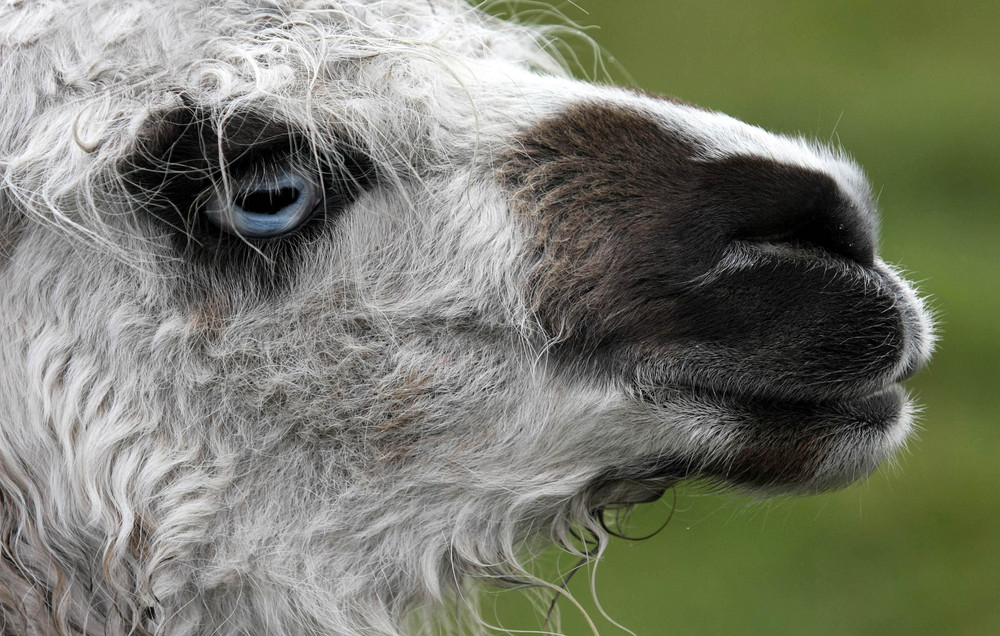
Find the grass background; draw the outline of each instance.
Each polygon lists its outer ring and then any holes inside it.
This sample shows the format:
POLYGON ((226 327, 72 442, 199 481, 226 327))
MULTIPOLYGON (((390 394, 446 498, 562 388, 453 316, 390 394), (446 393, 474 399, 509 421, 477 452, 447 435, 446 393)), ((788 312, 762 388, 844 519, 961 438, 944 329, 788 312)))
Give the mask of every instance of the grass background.
MULTIPOLYGON (((1000 635, 1000 279, 1000 3, 993 1, 890 0, 818 3, 795 0, 742 1, 578 0, 578 4, 551 3, 580 25, 604 48, 614 82, 675 96, 776 131, 801 134, 841 144, 865 167, 878 194, 882 217, 882 255, 890 262, 903 263, 939 312, 941 339, 931 366, 908 385, 925 406, 920 433, 895 469, 884 468, 867 482, 830 495, 756 503, 681 486, 673 519, 657 537, 641 543, 613 541, 596 577, 599 599, 613 617, 641 636, 668 634, 951 635, 1000 635)), ((509 629, 539 629, 540 619, 517 592, 497 595, 496 619, 509 629)), ((595 619, 602 635, 625 634, 594 609, 585 570, 569 586, 595 619)), ((669 501, 639 508, 629 529, 636 535, 658 526, 670 511, 669 501)), ((570 636, 592 633, 573 605, 562 601, 563 631, 570 636)), ((541 3, 521 3, 526 19, 552 20, 541 3)), ((581 75, 593 75, 593 55, 581 49, 581 75)), ((550 563, 550 580, 559 580, 550 563)))

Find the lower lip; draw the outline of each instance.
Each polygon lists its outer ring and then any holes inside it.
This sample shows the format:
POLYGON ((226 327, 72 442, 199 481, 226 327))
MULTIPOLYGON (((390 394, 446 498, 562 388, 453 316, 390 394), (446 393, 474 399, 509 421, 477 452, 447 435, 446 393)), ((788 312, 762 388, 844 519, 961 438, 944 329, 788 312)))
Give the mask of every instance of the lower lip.
POLYGON ((906 400, 906 394, 900 385, 894 383, 878 391, 859 397, 821 401, 798 401, 777 399, 760 396, 725 393, 696 388, 666 389, 664 394, 645 394, 645 401, 660 408, 668 408, 676 395, 678 403, 693 398, 723 412, 734 416, 737 423, 754 424, 762 428, 783 431, 787 434, 797 430, 808 430, 846 428, 854 430, 888 430, 896 420, 906 400))

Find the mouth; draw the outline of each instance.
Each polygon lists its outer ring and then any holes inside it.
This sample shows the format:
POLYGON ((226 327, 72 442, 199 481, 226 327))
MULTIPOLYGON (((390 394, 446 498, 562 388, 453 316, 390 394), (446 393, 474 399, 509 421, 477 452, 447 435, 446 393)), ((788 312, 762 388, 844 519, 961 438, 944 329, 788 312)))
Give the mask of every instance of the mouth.
POLYGON ((824 400, 788 400, 687 387, 664 387, 637 391, 636 400, 673 435, 664 443, 671 451, 655 453, 607 471, 592 483, 593 500, 604 508, 656 501, 666 489, 682 481, 695 481, 744 491, 754 495, 810 494, 837 489, 864 478, 902 447, 912 428, 913 407, 906 392, 897 381, 866 395, 824 400))
POLYGON ((715 295, 729 301, 743 293, 739 312, 710 304, 712 285, 701 286, 698 299, 708 310, 682 317, 691 328, 672 342, 621 350, 606 358, 632 401, 654 425, 659 439, 628 465, 613 467, 595 481, 595 498, 609 505, 626 505, 654 500, 675 482, 696 480, 750 492, 755 495, 810 494, 844 487, 869 475, 903 446, 913 426, 915 408, 901 383, 926 365, 933 343, 933 327, 921 301, 906 282, 880 260, 873 269, 847 267, 836 277, 817 267, 810 271, 789 263, 784 253, 776 257, 758 252, 718 279, 724 291, 715 295), (800 278, 817 275, 824 278, 800 287, 801 293, 792 298, 769 295, 768 277, 781 276, 786 267, 800 278), (736 334, 728 341, 718 334, 736 334))
POLYGON ((910 407, 906 393, 897 382, 863 396, 853 396, 836 399, 796 401, 695 389, 667 389, 643 392, 642 399, 658 417, 674 420, 680 416, 701 425, 700 437, 711 443, 687 458, 682 473, 665 476, 684 479, 704 478, 749 488, 757 491, 814 492, 841 487, 866 476, 902 445, 911 427, 910 407))

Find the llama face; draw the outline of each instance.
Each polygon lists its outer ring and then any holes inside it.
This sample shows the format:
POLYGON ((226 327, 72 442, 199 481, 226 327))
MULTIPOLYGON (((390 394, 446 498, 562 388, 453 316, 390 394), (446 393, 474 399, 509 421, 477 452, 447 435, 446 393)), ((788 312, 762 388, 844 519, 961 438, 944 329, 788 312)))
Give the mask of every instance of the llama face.
POLYGON ((469 577, 522 576, 518 547, 540 533, 568 543, 575 523, 601 533, 595 509, 650 499, 679 479, 703 478, 764 492, 813 492, 862 478, 904 442, 912 410, 899 382, 925 364, 931 347, 930 321, 913 289, 876 255, 876 213, 861 171, 841 154, 682 103, 569 79, 535 43, 534 34, 451 2, 345 2, 113 4, 15 5, 0 10, 0 86, 17 87, 0 94, 0 361, 0 543, 14 558, 0 562, 0 609, 24 617, 27 635, 50 631, 127 633, 135 625, 168 633, 399 633, 415 606, 440 599, 469 577))

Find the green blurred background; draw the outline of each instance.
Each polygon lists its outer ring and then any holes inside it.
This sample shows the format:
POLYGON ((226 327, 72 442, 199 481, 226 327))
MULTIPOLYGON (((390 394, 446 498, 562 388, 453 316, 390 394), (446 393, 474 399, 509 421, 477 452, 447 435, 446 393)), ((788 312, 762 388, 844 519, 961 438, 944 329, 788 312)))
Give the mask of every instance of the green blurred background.
MULTIPOLYGON (((594 53, 578 40, 580 74, 678 97, 775 131, 797 133, 842 145, 866 168, 880 201, 883 258, 904 265, 939 313, 941 341, 930 367, 908 385, 924 406, 920 433, 894 467, 885 467, 864 483, 827 496, 755 502, 681 486, 673 519, 659 535, 645 542, 613 541, 595 579, 599 599, 610 615, 640 636, 701 634, 918 635, 1000 635, 1000 266, 1000 1, 883 0, 878 2, 579 0, 550 4, 577 23, 603 48, 610 76, 594 71, 594 53)), ((511 630, 540 628, 541 620, 517 591, 497 594, 495 619, 511 630)), ((655 528, 670 514, 671 493, 665 501, 638 509, 628 529, 636 535, 655 528)), ((606 636, 623 633, 594 609, 586 569, 569 586, 606 636)), ((545 3, 496 3, 490 9, 501 14, 517 7, 527 21, 554 21, 545 3)), ((569 636, 591 633, 578 611, 565 601, 560 603, 563 631, 569 636)), ((553 581, 556 567, 542 566, 553 581)))

